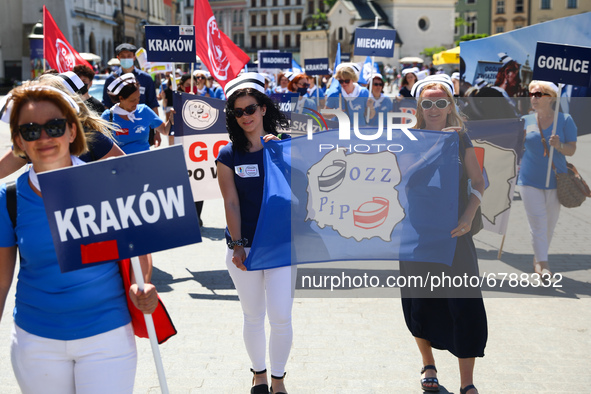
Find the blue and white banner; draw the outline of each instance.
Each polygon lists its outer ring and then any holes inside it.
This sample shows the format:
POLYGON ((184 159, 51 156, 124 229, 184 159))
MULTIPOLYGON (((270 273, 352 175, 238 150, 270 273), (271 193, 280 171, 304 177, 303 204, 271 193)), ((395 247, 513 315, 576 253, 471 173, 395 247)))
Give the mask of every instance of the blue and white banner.
POLYGON ((304 65, 306 74, 311 76, 318 75, 329 75, 329 62, 328 58, 316 58, 314 59, 305 59, 304 65))
MULTIPOLYGON (((401 130, 393 130, 391 138, 381 137, 370 141, 354 136, 347 140, 339 140, 338 131, 332 130, 315 134, 311 140, 304 136, 282 141, 272 141, 264 144, 265 176, 264 198, 252 248, 245 264, 249 271, 305 263, 352 260, 399 260, 435 262, 451 265, 457 241, 449 235, 458 222, 458 135, 453 133, 411 130, 417 140, 411 141, 401 130)), ((364 129, 367 134, 377 133, 377 129, 364 129)))
POLYGON ((145 27, 147 60, 150 62, 165 62, 194 63, 196 58, 195 33, 194 26, 181 25, 163 26, 149 25, 145 27))
POLYGON ((44 203, 61 272, 66 272, 97 264, 116 261, 194 243, 201 242, 199 223, 186 174, 187 170, 180 145, 129 155, 39 174, 44 203))
POLYGON ((552 43, 538 42, 536 48, 533 76, 535 80, 551 81, 558 84, 559 83, 579 86, 590 87, 591 77, 591 47, 585 47, 552 43))
POLYGON ((355 31, 355 42, 354 55, 359 56, 374 56, 391 58, 394 54, 396 32, 395 30, 375 29, 357 28, 355 31))
POLYGON ((258 67, 260 69, 288 69, 292 68, 292 53, 276 52, 259 52, 258 67))
POLYGON ((226 101, 208 97, 176 92, 173 97, 174 107, 176 112, 174 116, 175 143, 181 144, 184 149, 184 154, 194 201, 200 201, 220 198, 221 194, 217 179, 217 168, 215 162, 221 148, 229 143, 229 138, 226 126, 225 107, 226 101))

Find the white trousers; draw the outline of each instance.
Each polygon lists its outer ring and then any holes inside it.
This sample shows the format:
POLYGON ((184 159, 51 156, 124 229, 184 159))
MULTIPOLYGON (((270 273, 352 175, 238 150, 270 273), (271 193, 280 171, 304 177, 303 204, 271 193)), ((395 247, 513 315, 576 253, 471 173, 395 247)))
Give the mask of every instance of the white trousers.
MULTIPOLYGON (((237 290, 244 316, 243 335, 246 348, 254 370, 259 371, 266 369, 266 350, 265 315, 268 314, 270 327, 269 352, 271 367, 271 375, 279 377, 283 376, 292 345, 293 334, 291 316, 293 302, 292 293, 292 271, 295 272, 295 268, 290 266, 264 270, 252 271, 241 271, 231 262, 233 250, 227 249, 226 264, 231 277, 237 290)), ((250 248, 245 248, 247 256, 250 248)))
POLYGON ((548 261, 548 252, 553 233, 558 220, 561 205, 558 200, 556 189, 540 189, 529 186, 520 186, 520 192, 524 205, 528 220, 534 253, 535 260, 539 262, 544 261, 548 261))
POLYGON ((40 337, 26 332, 15 324, 12 331, 11 358, 14 373, 23 394, 114 394, 132 394, 137 362, 137 352, 133 330, 131 323, 116 329, 90 337, 76 340, 57 340, 40 337))

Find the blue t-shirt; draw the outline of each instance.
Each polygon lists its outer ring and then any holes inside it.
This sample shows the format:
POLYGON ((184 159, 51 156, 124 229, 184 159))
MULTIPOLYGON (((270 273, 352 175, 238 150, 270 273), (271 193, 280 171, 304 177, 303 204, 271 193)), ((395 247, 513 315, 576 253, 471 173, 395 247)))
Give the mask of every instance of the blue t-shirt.
MULTIPOLYGON (((546 188, 546 180, 549 157, 544 155, 544 148, 541 138, 537 122, 536 114, 531 114, 521 117, 525 122, 524 126, 525 130, 525 151, 520 166, 519 172, 518 185, 531 186, 540 189, 556 189, 556 180, 554 175, 550 176, 549 188, 546 188)), ((560 138, 560 141, 564 143, 577 141, 577 128, 571 116, 563 113, 558 113, 558 119, 556 133, 560 138)), ((566 160, 564 155, 554 148, 553 159, 554 165, 558 173, 567 173, 566 160)), ((542 131, 549 149, 550 147, 548 141, 552 134, 553 124, 542 131)))
MULTIPOLYGON (((247 238, 248 242, 245 246, 250 247, 254 238, 257 223, 262 203, 264 183, 263 149, 255 152, 242 152, 232 149, 233 144, 229 143, 221 149, 215 162, 219 162, 233 170, 234 174, 234 179, 240 203, 241 233, 242 238, 247 238)), ((232 239, 226 226, 226 238, 228 242, 232 239)))
MULTIPOLYGON (((149 74, 139 69, 134 67, 133 73, 140 86, 140 103, 145 104, 150 108, 158 108, 159 106, 154 82, 149 74)), ((103 103, 107 109, 114 105, 108 94, 108 87, 112 81, 121 76, 122 71, 121 69, 110 75, 105 82, 103 92, 103 103)))
POLYGON ((383 128, 387 127, 387 120, 386 113, 392 111, 393 105, 391 99, 386 96, 383 93, 377 101, 372 95, 372 99, 374 99, 374 107, 377 114, 369 121, 369 125, 374 126, 379 126, 379 117, 381 116, 383 120, 383 128))
POLYGON ((113 140, 108 137, 102 133, 98 131, 91 131, 87 137, 88 151, 79 156, 80 159, 85 162, 90 162, 95 161, 100 159, 110 152, 114 144, 113 140))
MULTIPOLYGON (((149 150, 149 134, 150 128, 158 128, 163 122, 149 107, 143 104, 139 104, 134 114, 137 119, 133 122, 124 119, 113 112, 113 122, 119 127, 114 137, 116 142, 126 154, 141 152, 149 150)), ((100 117, 108 121, 110 118, 110 110, 106 110, 100 117)))
POLYGON ((0 186, 0 241, 0 247, 18 246, 21 258, 16 288, 16 300, 13 314, 16 324, 25 331, 38 336, 59 340, 71 340, 85 338, 109 331, 127 324, 131 321, 124 289, 117 263, 107 263, 65 273, 60 271, 42 198, 33 191, 28 183, 29 177, 28 172, 21 175, 17 180, 17 225, 14 230, 6 208, 6 185, 0 186))
POLYGON ((367 100, 369 96, 369 92, 367 88, 359 86, 359 95, 354 98, 345 98, 342 94, 340 86, 338 86, 336 91, 329 94, 326 100, 326 108, 339 109, 339 97, 341 100, 340 108, 348 115, 352 126, 354 121, 354 113, 357 112, 359 121, 358 122, 359 126, 366 126, 365 117, 365 111, 367 107, 367 100))

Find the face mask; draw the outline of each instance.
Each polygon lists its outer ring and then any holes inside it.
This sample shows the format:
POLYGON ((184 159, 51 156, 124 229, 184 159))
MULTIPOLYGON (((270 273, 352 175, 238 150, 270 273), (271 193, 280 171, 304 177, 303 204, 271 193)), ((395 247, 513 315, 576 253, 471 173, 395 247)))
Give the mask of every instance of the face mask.
POLYGON ((300 96, 302 96, 306 94, 308 90, 308 88, 304 87, 300 88, 298 88, 297 91, 298 92, 300 96))
POLYGON ((133 67, 134 65, 134 60, 132 59, 120 59, 120 64, 123 69, 128 69, 133 67))

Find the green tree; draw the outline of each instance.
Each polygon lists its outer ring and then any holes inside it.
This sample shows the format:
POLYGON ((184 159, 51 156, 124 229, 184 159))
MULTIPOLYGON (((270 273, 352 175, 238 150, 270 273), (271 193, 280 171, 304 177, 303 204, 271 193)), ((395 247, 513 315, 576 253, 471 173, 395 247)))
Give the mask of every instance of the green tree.
POLYGON ((456 46, 460 45, 460 42, 464 42, 482 38, 488 37, 489 35, 485 33, 481 33, 483 34, 469 34, 461 36, 456 42, 456 46))
POLYGON ((435 47, 426 48, 422 49, 424 50, 420 52, 420 54, 426 57, 431 57, 435 54, 446 50, 449 49, 443 46, 433 46, 435 47))

